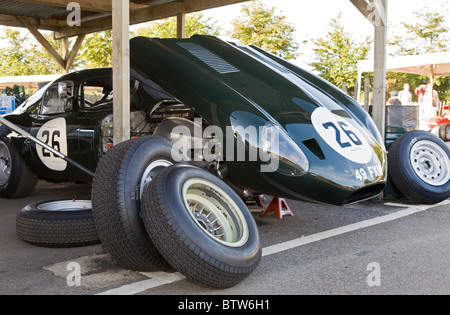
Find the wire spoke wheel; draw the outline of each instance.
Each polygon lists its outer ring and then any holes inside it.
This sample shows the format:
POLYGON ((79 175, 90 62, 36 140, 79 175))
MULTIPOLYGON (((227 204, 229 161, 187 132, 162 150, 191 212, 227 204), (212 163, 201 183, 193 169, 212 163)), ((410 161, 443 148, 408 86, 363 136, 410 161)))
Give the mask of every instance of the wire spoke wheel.
POLYGON ((183 190, 183 197, 187 208, 192 218, 204 232, 218 242, 231 247, 239 247, 246 243, 248 239, 248 227, 245 219, 236 203, 221 189, 217 186, 205 180, 199 179, 192 179, 185 183, 183 190))
POLYGON ((231 287, 242 281, 255 270, 261 259, 262 252, 258 229, 255 220, 243 201, 231 187, 208 171, 197 167, 174 165, 163 170, 152 180, 145 190, 142 199, 142 214, 145 227, 156 247, 169 264, 191 281, 209 288, 223 289, 231 287))

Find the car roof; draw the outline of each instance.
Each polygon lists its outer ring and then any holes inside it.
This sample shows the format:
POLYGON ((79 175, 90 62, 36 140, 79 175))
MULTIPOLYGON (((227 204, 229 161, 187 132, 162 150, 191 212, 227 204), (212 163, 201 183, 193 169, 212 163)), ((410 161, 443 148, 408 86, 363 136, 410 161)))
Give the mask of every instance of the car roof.
POLYGON ((112 68, 98 68, 94 69, 89 69, 72 72, 65 75, 64 75, 55 81, 55 82, 68 81, 68 80, 76 82, 81 82, 93 77, 102 76, 111 76, 112 74, 112 68))

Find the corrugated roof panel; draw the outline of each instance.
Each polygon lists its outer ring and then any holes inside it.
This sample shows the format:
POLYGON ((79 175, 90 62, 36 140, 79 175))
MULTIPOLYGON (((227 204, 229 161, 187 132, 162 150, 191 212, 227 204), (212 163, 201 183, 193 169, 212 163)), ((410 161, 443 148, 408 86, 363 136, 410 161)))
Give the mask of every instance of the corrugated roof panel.
POLYGON ((24 16, 28 17, 48 19, 54 16, 63 14, 67 15, 69 12, 64 8, 46 5, 30 3, 21 2, 12 0, 0 0, 0 14, 10 15, 15 16, 24 16))

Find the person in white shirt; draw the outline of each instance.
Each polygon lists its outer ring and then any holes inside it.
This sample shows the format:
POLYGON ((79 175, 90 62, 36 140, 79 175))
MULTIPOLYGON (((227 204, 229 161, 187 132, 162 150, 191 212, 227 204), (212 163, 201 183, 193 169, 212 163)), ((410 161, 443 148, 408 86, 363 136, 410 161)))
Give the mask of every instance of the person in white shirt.
POLYGON ((412 94, 410 91, 410 86, 407 82, 404 86, 404 90, 401 91, 398 96, 399 99, 403 105, 408 105, 412 104, 412 94))

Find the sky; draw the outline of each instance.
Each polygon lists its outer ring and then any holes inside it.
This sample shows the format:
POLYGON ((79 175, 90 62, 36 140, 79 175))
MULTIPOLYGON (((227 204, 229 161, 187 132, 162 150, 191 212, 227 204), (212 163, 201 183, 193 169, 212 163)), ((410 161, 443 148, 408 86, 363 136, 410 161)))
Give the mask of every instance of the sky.
MULTIPOLYGON (((326 35, 330 21, 337 16, 339 12, 342 12, 343 21, 347 31, 356 39, 362 40, 368 36, 374 37, 374 29, 372 25, 355 7, 349 0, 262 0, 266 5, 272 7, 277 7, 281 13, 285 15, 290 23, 294 25, 296 29, 296 38, 298 43, 302 43, 305 40, 309 42, 313 39, 326 35)), ((414 17, 413 13, 426 6, 432 9, 437 9, 447 16, 447 25, 450 29, 450 1, 446 0, 388 0, 388 17, 390 26, 389 31, 395 33, 395 25, 399 25, 403 22, 410 23, 414 22, 414 17)), ((238 4, 205 11, 205 14, 214 18, 224 30, 229 29, 230 22, 236 17, 240 15, 240 10, 243 4, 238 4)), ((309 70, 308 62, 311 62, 312 54, 312 44, 300 45, 300 51, 302 55, 295 63, 309 70)))

